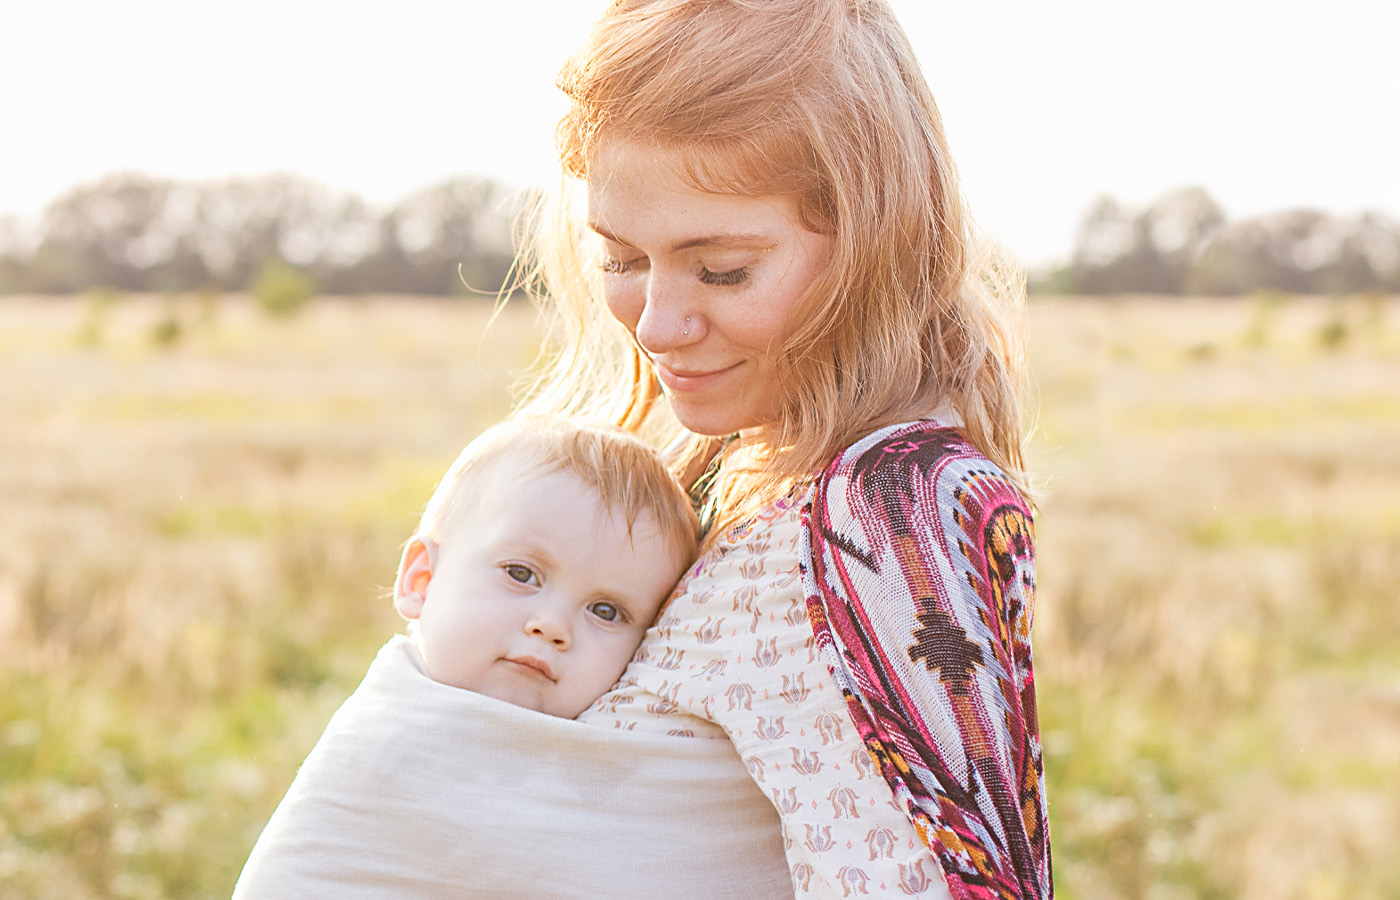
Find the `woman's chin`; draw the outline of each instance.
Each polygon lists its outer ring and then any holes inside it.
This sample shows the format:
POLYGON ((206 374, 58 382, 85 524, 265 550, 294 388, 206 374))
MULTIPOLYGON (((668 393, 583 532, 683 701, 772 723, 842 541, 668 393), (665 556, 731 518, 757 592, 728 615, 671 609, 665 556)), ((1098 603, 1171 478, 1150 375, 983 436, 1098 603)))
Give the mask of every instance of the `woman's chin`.
POLYGON ((668 397, 673 414, 679 423, 688 430, 696 434, 715 437, 723 437, 760 428, 767 424, 764 417, 753 412, 747 405, 718 402, 696 402, 672 395, 668 397))
POLYGON ((728 419, 721 417, 691 416, 684 416, 677 415, 677 420, 689 431, 696 434, 713 437, 723 437, 743 431, 747 426, 740 424, 741 420, 737 419, 728 419))

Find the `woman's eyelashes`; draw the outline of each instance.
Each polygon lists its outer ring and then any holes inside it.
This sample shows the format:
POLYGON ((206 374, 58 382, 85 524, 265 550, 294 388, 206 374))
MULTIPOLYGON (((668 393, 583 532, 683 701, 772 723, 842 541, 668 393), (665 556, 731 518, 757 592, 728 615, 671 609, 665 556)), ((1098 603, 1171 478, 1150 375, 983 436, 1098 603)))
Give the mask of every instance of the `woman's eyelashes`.
POLYGON ((736 286, 743 283, 749 278, 750 271, 748 266, 743 266, 725 271, 717 272, 711 270, 701 265, 698 277, 702 283, 717 286, 736 286))
MULTIPOLYGON (((703 264, 697 268, 696 277, 701 283, 712 286, 728 287, 742 284, 751 276, 750 267, 746 265, 716 272, 703 264)), ((600 268, 605 274, 620 275, 633 272, 645 264, 646 256, 627 260, 605 257, 600 263, 600 268)))
POLYGON ((605 257, 600 264, 601 270, 606 274, 624 274, 633 270, 645 258, 638 258, 630 260, 620 260, 609 257, 605 257))

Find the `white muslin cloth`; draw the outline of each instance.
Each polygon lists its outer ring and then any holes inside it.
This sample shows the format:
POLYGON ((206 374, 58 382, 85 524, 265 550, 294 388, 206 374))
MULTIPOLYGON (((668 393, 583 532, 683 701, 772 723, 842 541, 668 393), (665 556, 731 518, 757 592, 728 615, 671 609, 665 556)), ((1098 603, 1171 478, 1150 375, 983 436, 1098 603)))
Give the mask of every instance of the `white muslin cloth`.
POLYGON ((777 812, 756 786, 728 740, 639 733, 555 718, 430 680, 409 640, 397 635, 381 649, 359 687, 334 715, 255 845, 235 888, 234 900, 413 898, 675 898, 792 898, 777 812))

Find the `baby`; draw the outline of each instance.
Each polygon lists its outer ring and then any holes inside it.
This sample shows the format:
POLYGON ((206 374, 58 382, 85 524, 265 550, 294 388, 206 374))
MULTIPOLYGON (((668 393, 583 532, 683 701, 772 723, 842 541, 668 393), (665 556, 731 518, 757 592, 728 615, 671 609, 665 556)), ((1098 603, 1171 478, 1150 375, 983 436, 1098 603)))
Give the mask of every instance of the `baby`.
MULTIPOLYGON (((448 884, 457 886, 451 896, 494 896, 489 847, 466 846, 452 837, 464 806, 500 821, 532 800, 531 781, 548 773, 525 770, 503 783, 481 781, 516 741, 549 748, 548 763, 566 774, 580 754, 612 753, 607 731, 571 721, 617 681, 664 601, 697 550, 698 521, 685 494, 651 448, 617 430, 557 419, 526 419, 498 424, 470 443, 442 479, 405 549, 394 588, 394 604, 409 626, 381 649, 361 684, 335 714, 262 833, 235 887, 234 898, 442 897, 448 884)), ((672 768, 656 779, 664 786, 701 763, 687 740, 672 768)), ((646 804, 655 792, 634 772, 635 788, 623 784, 607 792, 613 801, 633 789, 646 804)), ((571 878, 586 876, 587 857, 564 873, 571 878)), ((503 881, 518 880, 521 873, 503 872, 503 881)))
POLYGON ((394 606, 409 623, 409 638, 432 679, 555 716, 574 718, 615 683, 697 547, 697 520, 684 493, 651 449, 624 433, 550 419, 509 422, 489 430, 467 447, 440 483, 404 552, 394 590, 394 606))

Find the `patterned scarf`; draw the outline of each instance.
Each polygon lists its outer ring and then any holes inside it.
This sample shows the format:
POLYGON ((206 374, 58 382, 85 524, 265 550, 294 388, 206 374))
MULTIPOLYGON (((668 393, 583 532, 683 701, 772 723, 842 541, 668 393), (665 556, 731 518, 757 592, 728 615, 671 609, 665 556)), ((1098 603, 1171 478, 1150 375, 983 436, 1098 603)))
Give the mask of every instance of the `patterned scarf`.
POLYGON ((1053 895, 1046 801, 1030 644, 1035 588, 1034 529, 1028 506, 1011 482, 955 430, 928 420, 883 429, 849 448, 819 477, 810 506, 804 509, 803 570, 809 616, 821 654, 844 696, 865 745, 946 876, 953 898, 1050 899, 1053 895))

